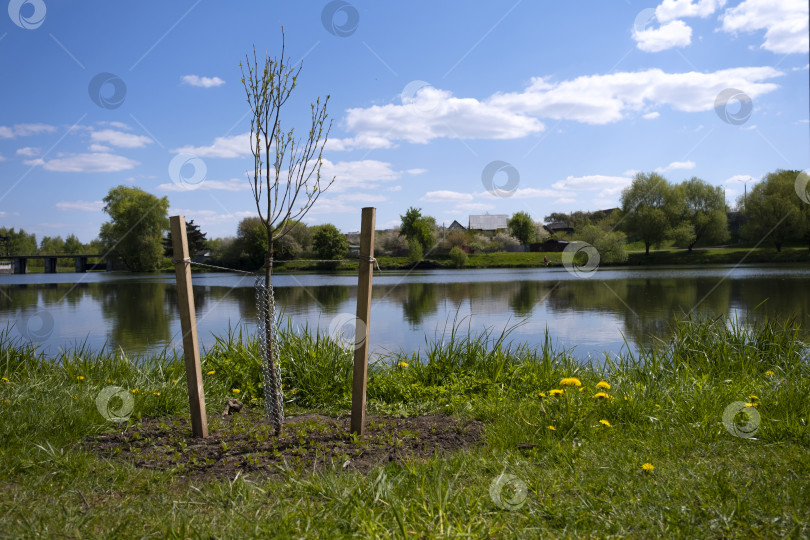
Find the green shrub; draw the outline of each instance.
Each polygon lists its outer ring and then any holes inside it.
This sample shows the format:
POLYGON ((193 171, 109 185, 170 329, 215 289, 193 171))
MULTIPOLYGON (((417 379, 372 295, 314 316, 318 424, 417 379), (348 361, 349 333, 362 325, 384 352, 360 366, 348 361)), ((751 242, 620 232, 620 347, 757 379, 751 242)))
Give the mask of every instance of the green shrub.
POLYGON ((458 247, 454 247, 449 251, 449 256, 452 262, 455 267, 460 268, 464 266, 467 262, 468 256, 463 250, 458 247))

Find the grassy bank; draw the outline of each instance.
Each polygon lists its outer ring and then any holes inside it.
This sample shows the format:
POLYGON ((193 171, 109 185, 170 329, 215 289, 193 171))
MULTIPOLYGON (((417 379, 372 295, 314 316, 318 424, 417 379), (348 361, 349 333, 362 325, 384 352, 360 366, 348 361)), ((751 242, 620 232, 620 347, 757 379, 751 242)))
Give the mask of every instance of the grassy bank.
MULTIPOLYGON (((731 264, 746 263, 810 263, 810 251, 805 247, 784 247, 780 253, 772 248, 736 248, 696 249, 690 253, 686 250, 676 249, 653 251, 648 255, 643 252, 628 252, 628 260, 620 265, 640 266, 671 265, 731 264)), ((464 268, 471 269, 496 268, 538 268, 546 266, 544 258, 548 258, 549 266, 562 266, 562 256, 561 252, 537 253, 519 253, 498 252, 470 254, 464 268)), ((348 259, 337 263, 316 263, 305 260, 298 260, 276 263, 276 269, 284 272, 307 271, 357 271, 357 260, 348 259)), ((378 264, 382 270, 392 270, 409 268, 409 263, 406 257, 397 257, 377 256, 378 264)), ((451 269, 455 267, 449 258, 429 255, 427 259, 432 266, 451 269)))
MULTIPOLYGON (((93 537, 293 537, 413 537, 432 536, 559 537, 605 536, 660 537, 806 537, 810 532, 810 362, 791 324, 766 323, 750 330, 720 321, 678 322, 671 343, 657 351, 591 366, 577 365, 565 351, 508 344, 508 332, 472 336, 458 330, 440 342, 427 342, 418 355, 386 357, 370 368, 368 395, 370 413, 400 417, 436 413, 484 422, 483 441, 459 453, 388 463, 362 473, 338 466, 309 470, 288 466, 218 478, 194 477, 182 468, 137 466, 135 460, 99 454, 90 441, 104 433, 136 432, 146 422, 170 424, 188 413, 182 362, 172 355, 134 359, 115 351, 91 352, 77 348, 50 359, 4 333, 0 340, 0 402, 0 537, 60 536, 93 537), (125 389, 135 399, 130 421, 121 425, 105 421, 95 403, 100 391, 111 384, 125 389), (753 403, 759 416, 754 437, 733 436, 754 425, 744 411, 725 428, 723 413, 732 402, 753 403)), ((327 338, 285 329, 281 333, 282 369, 288 413, 318 412, 345 416, 349 407, 352 352, 327 338)), ((213 430, 224 422, 217 417, 227 399, 237 396, 246 404, 244 419, 261 410, 262 397, 256 344, 245 334, 233 332, 219 340, 203 359, 206 398, 213 430)), ((227 429, 259 433, 251 422, 235 422, 227 429)), ((181 437, 173 452, 184 453, 195 441, 181 437)), ((346 437, 345 445, 363 445, 363 441, 346 437)))

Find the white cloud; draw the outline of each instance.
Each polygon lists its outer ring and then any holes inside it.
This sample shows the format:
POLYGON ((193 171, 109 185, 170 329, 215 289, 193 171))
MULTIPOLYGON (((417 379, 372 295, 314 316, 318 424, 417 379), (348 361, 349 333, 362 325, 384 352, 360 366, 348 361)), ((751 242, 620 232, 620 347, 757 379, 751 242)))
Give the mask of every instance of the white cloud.
POLYGON ((654 170, 661 174, 674 170, 692 169, 697 165, 692 161, 683 161, 679 162, 675 161, 677 162, 672 162, 668 165, 664 167, 659 167, 654 170))
POLYGON ((722 23, 721 29, 726 32, 734 34, 741 32, 752 32, 765 29, 765 39, 760 48, 779 54, 806 53, 810 50, 808 3, 804 0, 745 0, 735 7, 727 9, 721 17, 722 23))
POLYGON ((456 205, 456 209, 471 212, 478 212, 492 210, 496 207, 492 204, 484 203, 461 203, 456 205))
MULTIPOLYGON (((403 140, 414 143, 425 143, 440 137, 455 139, 475 138, 494 139, 522 137, 544 129, 540 119, 571 120, 584 123, 601 125, 620 121, 631 113, 667 105, 678 111, 697 112, 713 110, 717 95, 726 88, 742 88, 752 99, 777 89, 778 85, 769 81, 785 74, 771 67, 741 67, 709 72, 667 73, 659 69, 584 76, 561 82, 554 82, 541 77, 533 78, 529 86, 520 92, 497 93, 482 101, 469 98, 457 98, 446 92, 434 89, 435 109, 428 114, 407 104, 378 106, 347 110, 346 127, 361 137, 380 137, 390 141, 403 140)), ((416 97, 429 90, 423 88, 416 97)))
POLYGON ((91 144, 88 149, 92 152, 111 152, 112 148, 104 145, 98 144, 91 144))
POLYGON ((152 143, 152 139, 148 137, 109 129, 97 131, 92 132, 90 136, 92 141, 96 143, 103 143, 118 147, 129 148, 140 148, 152 143))
POLYGON ((73 210, 94 212, 103 210, 104 205, 104 201, 89 201, 79 200, 77 201, 61 201, 56 203, 56 207, 60 210, 67 211, 73 210))
POLYGON ((116 121, 99 121, 95 124, 103 126, 108 126, 116 129, 127 130, 133 129, 128 125, 122 122, 116 121))
POLYGON ((183 153, 192 154, 201 157, 238 158, 251 154, 250 137, 250 132, 224 137, 216 137, 212 145, 199 147, 187 146, 172 150, 173 153, 183 153))
POLYGON ((0 162, 6 161, 7 160, 4 156, 3 157, 1 153, 0 156, 0 162))
POLYGON ((402 186, 398 185, 397 186, 393 186, 389 188, 388 187, 388 191, 395 192, 401 191, 402 190, 402 186))
POLYGON ((655 111, 642 115, 642 118, 647 119, 655 119, 659 117, 660 113, 656 111, 655 111))
POLYGON ((180 78, 184 83, 191 86, 207 88, 222 86, 226 82, 218 77, 201 77, 197 75, 187 75, 180 78))
POLYGON ((679 111, 696 112, 712 110, 718 93, 727 88, 745 88, 748 96, 754 98, 779 88, 775 83, 761 82, 784 75, 773 67, 745 67, 726 69, 708 73, 693 72, 679 73, 666 73, 659 69, 651 69, 634 72, 622 72, 605 75, 582 76, 575 79, 554 84, 536 77, 525 91, 519 93, 497 94, 490 99, 490 103, 527 114, 548 118, 573 120, 593 124, 606 124, 621 120, 630 111, 642 110, 646 106, 668 105, 679 111))
POLYGON ((213 210, 201 209, 184 209, 171 207, 170 210, 170 215, 182 215, 188 220, 194 220, 196 225, 205 226, 215 225, 229 222, 233 224, 233 229, 235 232, 237 224, 240 220, 246 217, 252 217, 256 215, 256 211, 237 211, 232 213, 224 212, 224 213, 213 210))
POLYGON ((724 184, 738 184, 743 183, 741 184, 757 182, 757 179, 749 175, 735 175, 722 182, 724 184))
POLYGON ((0 126, 0 138, 14 138, 20 136, 27 136, 36 135, 44 133, 51 133, 56 131, 55 127, 50 125, 38 123, 32 123, 28 124, 17 124, 12 127, 4 126, 0 126))
POLYGON ((437 191, 426 192, 420 199, 422 201, 434 203, 447 202, 468 202, 473 200, 473 196, 472 194, 446 190, 441 190, 437 191))
POLYGON ((329 192, 342 192, 348 189, 361 189, 375 188, 379 182, 391 181, 401 178, 401 172, 393 170, 390 163, 373 160, 351 161, 334 163, 324 158, 321 173, 322 182, 326 183, 334 177, 336 182, 329 188, 329 192))
POLYGON ((656 17, 660 22, 665 23, 672 20, 687 17, 695 17, 706 18, 725 5, 726 0, 665 0, 656 8, 655 13, 656 17))
POLYGON ((108 153, 87 153, 70 155, 46 161, 42 159, 38 159, 25 161, 25 164, 42 166, 44 170, 59 172, 116 172, 131 169, 139 164, 137 161, 121 156, 108 153))
POLYGON ((42 153, 41 148, 29 147, 24 147, 16 150, 16 155, 20 156, 31 157, 36 157, 42 153))
POLYGON ((415 97, 400 104, 348 109, 344 123, 347 129, 358 134, 357 138, 378 138, 390 141, 397 140, 423 144, 437 138, 476 139, 508 139, 519 138, 543 130, 543 125, 539 120, 494 104, 471 98, 456 98, 449 92, 426 86, 418 91, 415 97))
POLYGON ((327 151, 347 151, 361 149, 386 149, 394 147, 394 144, 386 138, 374 135, 362 135, 352 138, 331 138, 327 140, 324 149, 327 151))
POLYGON ((193 184, 178 182, 165 183, 157 186, 157 190, 169 192, 179 192, 201 190, 205 191, 210 190, 239 191, 245 191, 250 190, 250 182, 245 178, 233 178, 226 181, 210 180, 205 180, 197 184, 193 184))
POLYGON ((621 189, 629 185, 632 180, 631 175, 625 176, 590 175, 575 177, 569 175, 566 179, 552 183, 552 188, 559 190, 584 191, 617 188, 621 189))
POLYGON ((676 47, 683 47, 688 46, 691 42, 692 28, 680 20, 674 20, 664 24, 657 28, 634 29, 633 34, 633 38, 637 43, 637 48, 646 52, 658 52, 676 47))
POLYGON ((414 169, 409 169, 405 171, 407 174, 412 175, 419 175, 428 172, 428 170, 427 169, 419 168, 412 168, 414 169))

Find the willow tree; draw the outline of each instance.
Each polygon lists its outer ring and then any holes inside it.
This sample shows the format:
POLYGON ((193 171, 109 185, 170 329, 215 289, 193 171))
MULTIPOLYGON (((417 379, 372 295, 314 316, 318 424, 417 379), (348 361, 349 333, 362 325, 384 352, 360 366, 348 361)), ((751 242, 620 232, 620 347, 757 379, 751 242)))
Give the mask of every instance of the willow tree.
POLYGON ((252 59, 246 54, 245 64, 240 63, 243 84, 252 116, 250 144, 254 162, 253 173, 248 175, 259 218, 267 232, 268 246, 264 260, 264 288, 258 288, 257 299, 268 308, 259 310, 262 346, 266 412, 271 417, 277 435, 281 434, 283 425, 283 407, 276 347, 275 309, 271 282, 274 252, 273 246, 293 230, 295 226, 308 212, 322 193, 332 185, 334 178, 321 184, 322 153, 331 127, 326 110, 329 95, 322 101, 320 97, 310 104, 311 119, 306 137, 296 137, 294 129, 282 127, 282 111, 296 86, 302 65, 297 66, 286 59, 283 28, 280 56, 271 58, 266 52, 260 63, 254 46, 252 59))

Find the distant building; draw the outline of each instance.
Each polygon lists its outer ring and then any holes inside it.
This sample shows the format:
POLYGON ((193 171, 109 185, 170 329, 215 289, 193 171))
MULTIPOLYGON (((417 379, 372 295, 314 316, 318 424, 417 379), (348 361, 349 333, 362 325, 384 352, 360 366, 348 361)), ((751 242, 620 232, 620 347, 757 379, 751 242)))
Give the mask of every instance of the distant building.
POLYGON ((574 232, 574 229, 565 222, 561 221, 556 221, 543 226, 551 234, 562 233, 566 233, 570 234, 574 232))
POLYGON ((544 242, 540 243, 533 243, 529 245, 529 251, 534 252, 562 252, 570 243, 569 241, 561 240, 557 240, 549 239, 544 242))
POLYGON ((494 233, 499 230, 504 230, 508 228, 508 215, 470 215, 468 229, 471 230, 494 233))
POLYGON ((451 224, 451 225, 447 227, 447 230, 450 231, 457 230, 464 231, 467 229, 456 220, 454 220, 451 224))

